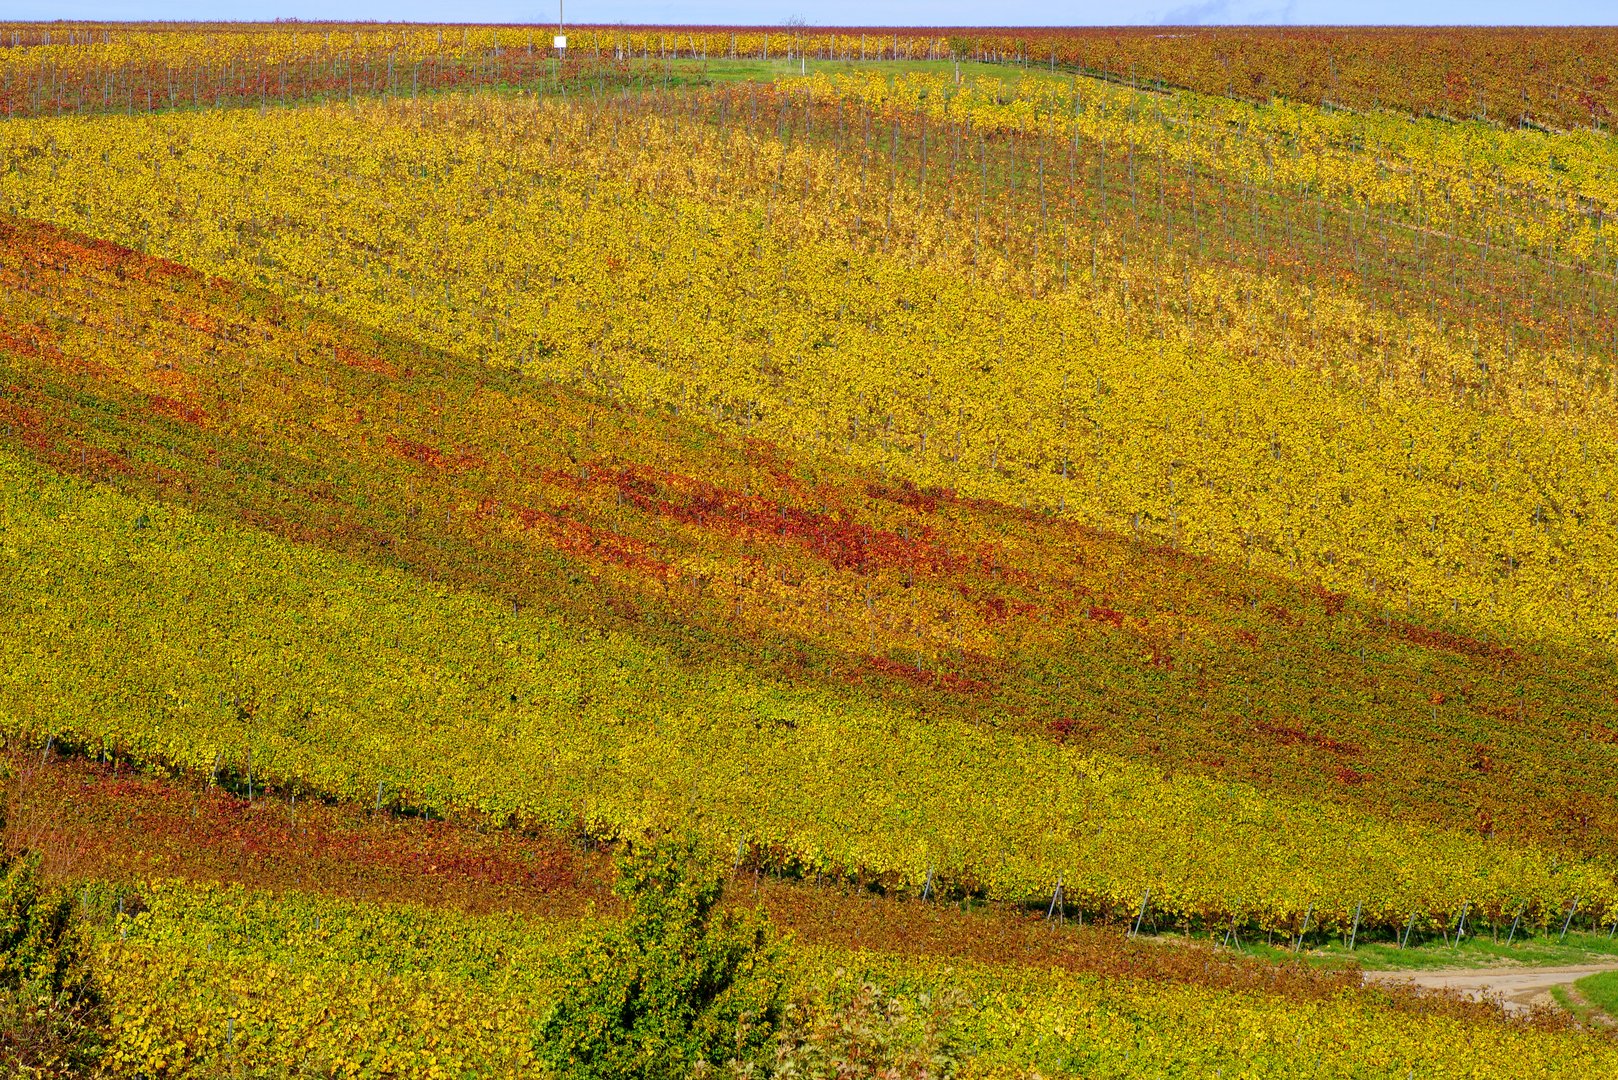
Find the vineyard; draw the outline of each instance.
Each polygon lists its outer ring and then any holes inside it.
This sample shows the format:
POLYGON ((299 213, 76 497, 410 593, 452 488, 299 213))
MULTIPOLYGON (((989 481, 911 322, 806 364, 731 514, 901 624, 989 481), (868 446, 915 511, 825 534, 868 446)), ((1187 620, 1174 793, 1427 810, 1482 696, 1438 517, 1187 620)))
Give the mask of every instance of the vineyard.
MULTIPOLYGON (((581 929, 577 923, 468 916, 252 893, 238 888, 170 885, 147 891, 140 914, 108 917, 97 944, 117 974, 112 988, 122 1036, 109 1055, 120 1067, 165 1076, 240 1060, 319 1070, 318 1074, 431 1075, 436 1070, 516 1077, 532 1066, 525 1048, 533 1007, 558 991, 544 980, 544 960, 581 929), (281 1033, 290 1028, 304 1033, 294 1046, 281 1033)), ((975 1050, 965 1076, 1049 1074, 1130 1077, 1143 1068, 1239 1069, 1251 1076, 1370 1077, 1405 1070, 1436 1077, 1592 1075, 1614 1067, 1612 1047, 1557 1032, 1519 1032, 1444 1017, 1392 1013, 1354 995, 1277 1006, 1265 997, 1148 981, 1122 982, 1079 973, 958 962, 949 966, 823 947, 804 951, 803 976, 843 988, 873 979, 910 998, 937 998, 944 986, 959 986, 982 1002, 951 1017, 960 1042, 975 1050)))
MULTIPOLYGON (((1290 100, 1329 110, 1390 109, 1417 115, 1557 130, 1609 129, 1618 102, 1612 29, 1541 29, 1477 27, 1461 29, 1185 27, 1168 34, 1149 29, 686 27, 572 27, 571 54, 592 61, 758 60, 868 62, 979 62, 1067 70, 1136 88, 1181 88, 1248 101, 1290 100)), ((266 101, 291 94, 375 92, 540 78, 554 61, 545 27, 368 26, 349 23, 276 25, 82 23, 57 26, 0 23, 0 66, 8 115, 101 108, 133 111, 184 104, 266 101)))
POLYGON ((597 856, 673 829, 692 836, 803 940, 792 952, 810 1029, 840 1031, 837 1008, 882 1009, 907 1035, 964 1047, 960 1075, 1466 1075, 1599 1075, 1612 1066, 1605 1036, 1298 975, 1298 993, 1235 972, 1299 970, 1226 955, 1261 939, 1298 957, 1367 942, 1602 940, 1618 922, 1618 240, 1611 31, 1077 31, 573 28, 565 60, 531 27, 0 24, 0 729, 17 769, 9 836, 73 889, 107 1002, 109 1076, 201 1076, 226 1066, 383 1076, 532 1074, 561 959, 614 919, 597 856), (900 944, 917 906, 954 905, 991 947, 900 944), (1206 958, 1154 968, 1127 940, 1149 931, 1206 958), (52 795, 74 771, 139 775, 109 795, 52 795), (224 824, 283 809, 292 831, 224 824), (110 799, 90 833, 57 825, 110 799))

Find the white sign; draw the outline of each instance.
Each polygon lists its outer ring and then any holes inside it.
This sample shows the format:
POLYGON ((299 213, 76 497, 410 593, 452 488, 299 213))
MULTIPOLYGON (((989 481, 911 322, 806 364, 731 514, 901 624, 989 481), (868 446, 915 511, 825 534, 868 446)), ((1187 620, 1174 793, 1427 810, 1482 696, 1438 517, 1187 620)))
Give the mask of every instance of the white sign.
POLYGON ((554 47, 560 51, 565 51, 567 44, 567 39, 566 35, 556 35, 553 40, 554 47))

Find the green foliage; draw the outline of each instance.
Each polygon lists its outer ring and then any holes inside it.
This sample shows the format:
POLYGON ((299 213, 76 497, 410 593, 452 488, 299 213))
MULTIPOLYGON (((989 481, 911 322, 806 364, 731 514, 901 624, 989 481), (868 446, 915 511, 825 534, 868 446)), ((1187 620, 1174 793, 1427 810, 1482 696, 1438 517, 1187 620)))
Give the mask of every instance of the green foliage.
POLYGON ((1607 971, 1581 978, 1574 984, 1574 988, 1589 1004, 1609 1017, 1618 1018, 1618 971, 1607 971))
POLYGON ((6 1076, 40 1078, 79 1076, 89 1068, 99 1049, 100 1002, 90 968, 82 950, 71 895, 64 891, 47 889, 41 881, 39 855, 29 852, 0 851, 0 1067, 6 1076))
POLYGON ((619 860, 616 890, 629 906, 628 918, 612 929, 588 936, 559 963, 559 979, 573 989, 554 1005, 542 1022, 535 1047, 539 1058, 562 1076, 605 1079, 683 1077, 712 1065, 754 1060, 767 1054, 785 1014, 785 971, 772 928, 761 912, 719 912, 724 879, 702 855, 694 837, 629 844, 619 860))
POLYGON ((74 934, 72 897, 62 892, 46 892, 39 878, 39 857, 32 853, 0 855, 0 989, 50 998, 77 991, 87 984, 87 977, 74 934))

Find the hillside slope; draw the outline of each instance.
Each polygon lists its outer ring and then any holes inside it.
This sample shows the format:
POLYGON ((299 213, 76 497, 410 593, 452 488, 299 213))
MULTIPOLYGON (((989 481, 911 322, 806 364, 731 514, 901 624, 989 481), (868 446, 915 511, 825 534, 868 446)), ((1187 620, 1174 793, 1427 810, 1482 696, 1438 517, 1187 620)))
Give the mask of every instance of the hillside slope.
MULTIPOLYGON (((683 418, 648 414, 336 323, 311 311, 124 250, 15 220, 7 225, 3 420, 16 456, 5 465, 9 643, 6 722, 13 734, 389 804, 538 821, 612 837, 664 820, 693 820, 766 864, 906 884, 939 870, 958 887, 1017 900, 1050 892, 1058 879, 1096 912, 1130 909, 1148 888, 1163 908, 1190 917, 1329 925, 1365 903, 1375 924, 1477 904, 1498 920, 1523 907, 1547 918, 1579 896, 1592 916, 1613 889, 1606 871, 1549 855, 1573 846, 1555 827, 1569 806, 1610 814, 1604 741, 1561 742, 1561 757, 1500 733, 1499 715, 1525 727, 1605 707, 1593 672, 1363 611, 1339 597, 1075 527, 1045 516, 913 488, 822 461, 801 465, 683 418), (1432 736, 1440 709, 1461 731, 1463 754, 1432 736), (100 488, 48 477, 40 464, 102 480, 100 488), (1179 778, 1121 760, 1125 754, 1174 763, 1179 778)), ((1593 823, 1585 850, 1606 856, 1593 823)))
MULTIPOLYGON (((1462 184, 1483 162, 1459 150, 1464 130, 1430 153, 1406 131, 1400 160, 1441 159, 1442 168, 1364 189, 1389 154, 1380 135, 1357 157, 1285 130, 1299 116, 1160 113, 1144 95, 1083 99, 1102 131, 1028 122, 1063 104, 1036 89, 997 108, 986 86, 942 117, 901 122, 907 95, 966 92, 917 82, 821 103, 768 88, 554 99, 489 94, 308 108, 11 122, 0 133, 0 195, 24 213, 227 277, 397 335, 649 409, 694 415, 802 458, 826 454, 917 483, 1033 509, 1332 589, 1466 638, 1535 642, 1606 655, 1618 630, 1610 590, 1618 562, 1612 279, 1598 263, 1569 266, 1539 225, 1560 220, 1588 242, 1589 220, 1555 207, 1590 198, 1613 213, 1601 152, 1578 158, 1597 184, 1546 181, 1577 148, 1554 143, 1521 182, 1545 198, 1462 184), (1217 150, 1241 165, 1230 173, 1186 165, 1217 150), (1274 185, 1242 181, 1276 159, 1274 185), (1219 150, 1232 125, 1252 143, 1219 150)), ((1482 156, 1503 159, 1522 150, 1513 141, 1482 156)))

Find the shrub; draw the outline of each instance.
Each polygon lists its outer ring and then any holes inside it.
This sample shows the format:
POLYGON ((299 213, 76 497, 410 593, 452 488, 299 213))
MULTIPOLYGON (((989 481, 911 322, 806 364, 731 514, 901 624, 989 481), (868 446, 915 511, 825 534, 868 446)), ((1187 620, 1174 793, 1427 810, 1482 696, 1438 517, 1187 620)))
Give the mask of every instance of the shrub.
POLYGON ((761 912, 716 912, 724 878, 700 852, 696 840, 688 837, 629 845, 618 861, 617 893, 630 907, 623 923, 589 937, 561 961, 558 974, 569 989, 542 1020, 535 1044, 539 1058, 560 1075, 581 1080, 610 1080, 683 1078, 716 1066, 768 1056, 785 1013, 783 961, 774 931, 761 912))
POLYGON ((53 998, 81 988, 88 980, 75 932, 72 897, 63 891, 46 892, 39 879, 39 856, 25 851, 17 854, 0 853, 0 989, 53 998))
MULTIPOLYGON (((9 1077, 46 1078, 82 1076, 92 1068, 99 1045, 100 1004, 89 966, 80 948, 72 898, 64 890, 47 890, 40 880, 38 855, 27 852, 0 851, 0 1072, 9 1077)), ((4 828, 4 815, 0 812, 0 829, 4 828)))

